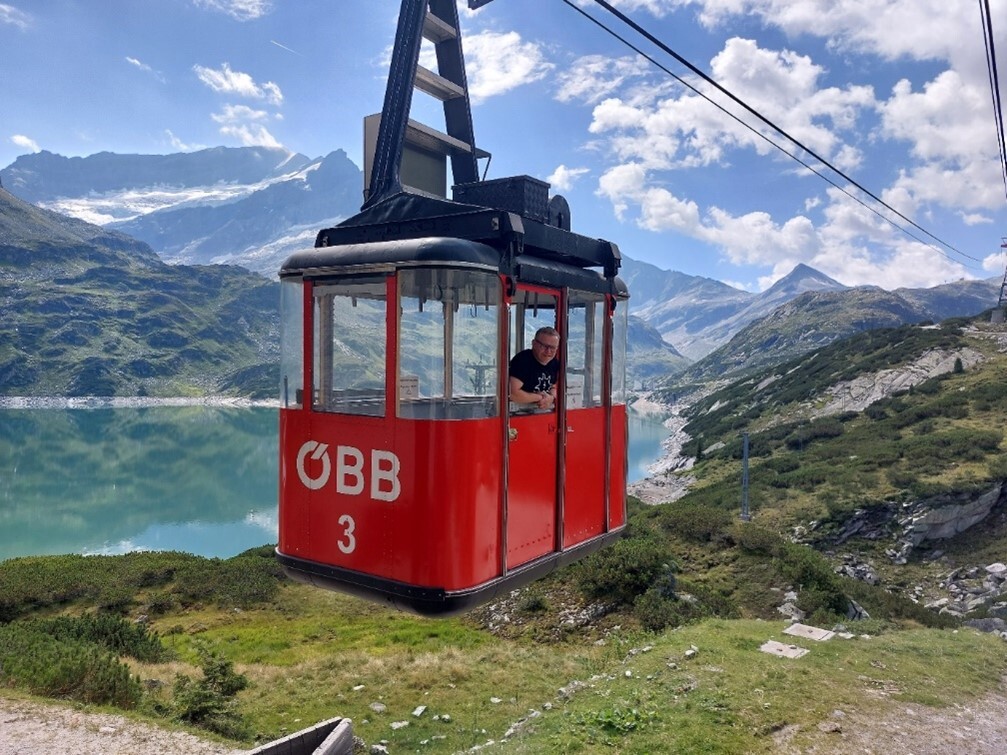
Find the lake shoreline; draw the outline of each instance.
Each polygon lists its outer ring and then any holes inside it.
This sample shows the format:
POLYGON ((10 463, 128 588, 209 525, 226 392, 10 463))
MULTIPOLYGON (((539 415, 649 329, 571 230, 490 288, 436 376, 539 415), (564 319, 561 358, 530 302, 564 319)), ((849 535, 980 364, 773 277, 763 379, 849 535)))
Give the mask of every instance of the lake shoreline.
MULTIPOLYGON (((686 493, 694 478, 669 474, 674 471, 688 471, 692 460, 683 459, 681 455, 682 446, 689 438, 681 431, 687 421, 679 415, 682 405, 669 405, 654 401, 645 396, 634 401, 630 408, 636 415, 658 421, 669 429, 669 436, 661 445, 661 453, 647 466, 647 476, 627 484, 627 491, 647 503, 658 503, 677 499, 686 493)), ((0 396, 0 410, 68 410, 133 409, 163 407, 249 408, 280 408, 280 401, 215 395, 201 397, 91 396, 74 397, 58 396, 0 396)))
POLYGON ((68 397, 52 396, 48 397, 30 396, 18 397, 0 396, 0 409, 93 409, 116 408, 181 407, 194 406, 248 408, 279 408, 279 401, 222 396, 188 397, 106 397, 96 396, 68 397))

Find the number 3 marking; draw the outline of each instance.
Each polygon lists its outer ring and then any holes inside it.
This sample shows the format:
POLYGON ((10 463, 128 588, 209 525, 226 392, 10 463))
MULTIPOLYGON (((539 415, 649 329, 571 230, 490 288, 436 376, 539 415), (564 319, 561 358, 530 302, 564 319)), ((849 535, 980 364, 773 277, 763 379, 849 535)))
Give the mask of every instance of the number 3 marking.
POLYGON ((337 542, 338 548, 345 554, 350 554, 355 550, 356 542, 355 538, 353 534, 355 527, 355 520, 349 515, 344 513, 337 522, 345 528, 343 534, 344 538, 337 542))

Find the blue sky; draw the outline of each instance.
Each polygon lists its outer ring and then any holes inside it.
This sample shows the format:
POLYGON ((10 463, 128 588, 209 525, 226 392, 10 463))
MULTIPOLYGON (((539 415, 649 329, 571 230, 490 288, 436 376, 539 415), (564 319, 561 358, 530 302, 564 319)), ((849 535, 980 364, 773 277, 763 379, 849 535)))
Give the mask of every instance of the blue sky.
MULTIPOLYGON (((611 0, 687 60, 939 239, 940 243, 862 195, 868 210, 590 23, 572 5, 599 19, 705 93, 711 89, 675 60, 656 49, 591 0, 495 0, 474 13, 459 4, 477 145, 493 154, 488 178, 527 174, 550 182, 571 204, 574 231, 615 241, 626 255, 668 269, 715 278, 751 291, 763 290, 799 263, 809 264, 847 285, 928 287, 955 279, 1003 276, 1002 236, 1007 235, 1007 197, 1000 162, 978 2, 962 0, 611 0)), ((399 1, 385 0, 0 0, 0 168, 39 148, 73 157, 101 152, 161 154, 213 146, 270 145, 316 157, 340 148, 362 166, 362 118, 380 110, 399 1)), ((1007 62, 1007 0, 990 0, 996 49, 1007 62)), ((417 93, 412 116, 436 128, 444 128, 439 104, 417 93)), ((759 130, 757 122, 714 92, 709 96, 759 130)))

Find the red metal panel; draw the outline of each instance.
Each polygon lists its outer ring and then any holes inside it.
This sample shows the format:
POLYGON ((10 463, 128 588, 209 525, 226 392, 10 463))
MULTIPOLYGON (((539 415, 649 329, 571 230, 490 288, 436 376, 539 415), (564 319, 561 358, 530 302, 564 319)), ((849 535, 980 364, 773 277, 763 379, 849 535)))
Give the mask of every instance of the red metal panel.
POLYGON ((563 547, 565 549, 603 533, 605 529, 605 495, 606 431, 604 406, 568 410, 565 455, 567 465, 565 480, 563 547))
POLYGON ((458 590, 479 585, 499 574, 499 498, 502 452, 499 419, 456 421, 401 420, 281 410, 281 460, 280 553, 419 586, 458 590))
POLYGON ((555 411, 550 413, 511 416, 510 423, 512 437, 509 443, 509 468, 507 498, 507 568, 516 567, 555 550, 555 538, 557 459, 557 417, 555 411))
POLYGON ((610 458, 610 496, 609 529, 616 529, 626 524, 626 492, 628 429, 627 412, 625 404, 612 405, 611 445, 610 458))

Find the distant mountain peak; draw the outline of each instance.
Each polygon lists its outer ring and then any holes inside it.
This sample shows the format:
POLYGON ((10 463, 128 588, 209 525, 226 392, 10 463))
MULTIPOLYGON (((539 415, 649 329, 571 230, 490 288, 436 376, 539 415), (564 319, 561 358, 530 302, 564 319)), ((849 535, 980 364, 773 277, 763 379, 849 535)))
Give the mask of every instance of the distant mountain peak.
POLYGON ((792 293, 796 292, 830 290, 843 290, 848 287, 821 272, 803 263, 799 263, 790 273, 779 280, 765 292, 766 294, 775 290, 785 290, 792 293))

